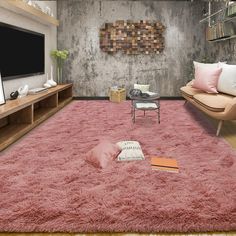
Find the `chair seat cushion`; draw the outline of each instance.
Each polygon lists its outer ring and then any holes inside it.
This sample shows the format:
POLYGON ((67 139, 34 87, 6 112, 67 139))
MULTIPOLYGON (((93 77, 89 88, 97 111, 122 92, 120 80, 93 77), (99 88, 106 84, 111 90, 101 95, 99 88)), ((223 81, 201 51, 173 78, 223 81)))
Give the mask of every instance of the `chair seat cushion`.
POLYGON ((145 93, 147 93, 150 97, 157 97, 158 95, 158 93, 153 92, 149 91, 145 93))
POLYGON ((224 111, 226 106, 231 102, 234 97, 234 96, 227 95, 223 94, 208 94, 200 93, 202 94, 198 94, 194 95, 194 101, 198 103, 207 109, 216 112, 222 112, 224 111))
POLYGON ((189 98, 193 98, 193 96, 200 93, 205 93, 201 90, 197 89, 190 86, 183 86, 185 87, 181 87, 180 89, 182 93, 186 96, 191 97, 189 98))

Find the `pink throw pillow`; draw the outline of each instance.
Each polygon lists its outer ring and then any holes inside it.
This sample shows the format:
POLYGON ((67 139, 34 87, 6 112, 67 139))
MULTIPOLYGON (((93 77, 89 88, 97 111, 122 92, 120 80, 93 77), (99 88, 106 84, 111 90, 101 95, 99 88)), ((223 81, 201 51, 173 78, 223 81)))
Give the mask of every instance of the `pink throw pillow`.
POLYGON ((204 68, 197 66, 195 68, 195 79, 193 82, 192 87, 202 90, 208 93, 218 93, 217 88, 218 80, 220 75, 222 71, 222 68, 213 68, 207 67, 209 68, 204 68))
POLYGON ((102 140, 104 141, 100 141, 100 143, 87 153, 86 160, 86 161, 90 163, 94 166, 99 168, 103 168, 107 167, 110 162, 115 159, 120 152, 121 150, 119 146, 107 140, 102 140))

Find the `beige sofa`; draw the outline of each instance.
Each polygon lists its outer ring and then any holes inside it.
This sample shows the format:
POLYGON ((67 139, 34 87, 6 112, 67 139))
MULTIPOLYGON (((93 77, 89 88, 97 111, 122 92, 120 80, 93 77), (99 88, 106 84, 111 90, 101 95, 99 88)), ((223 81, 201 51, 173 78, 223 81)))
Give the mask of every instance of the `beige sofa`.
POLYGON ((196 89, 191 86, 192 85, 192 81, 185 86, 180 88, 182 96, 186 99, 186 103, 188 101, 190 102, 199 109, 210 116, 214 118, 219 120, 218 126, 216 134, 218 136, 223 123, 223 121, 230 120, 236 120, 236 97, 234 96, 221 93, 216 94, 212 94, 206 93, 201 90, 196 89))

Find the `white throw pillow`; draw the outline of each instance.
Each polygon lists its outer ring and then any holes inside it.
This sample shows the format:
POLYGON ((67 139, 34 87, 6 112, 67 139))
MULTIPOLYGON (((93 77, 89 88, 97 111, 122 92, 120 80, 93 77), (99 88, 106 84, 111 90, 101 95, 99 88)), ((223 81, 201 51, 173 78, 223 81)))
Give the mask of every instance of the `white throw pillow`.
POLYGON ((210 68, 208 67, 213 68, 218 68, 219 64, 217 63, 202 63, 194 61, 193 60, 194 68, 197 66, 201 67, 202 68, 207 68, 205 67, 210 68))
POLYGON ((236 65, 221 64, 222 70, 222 72, 219 78, 217 88, 218 91, 221 92, 232 95, 236 96, 236 65))
POLYGON ((214 68, 218 68, 227 63, 227 62, 210 63, 202 63, 194 61, 193 60, 194 68, 197 66, 201 67, 202 68, 212 68, 210 69, 214 68))
POLYGON ((145 158, 144 156, 140 145, 139 142, 135 141, 121 141, 116 144, 121 148, 122 152, 118 155, 117 160, 120 161, 125 161, 140 160, 144 160, 145 158))
POLYGON ((138 89, 142 91, 142 93, 145 93, 149 91, 149 89, 150 85, 148 84, 134 84, 134 89, 138 89))

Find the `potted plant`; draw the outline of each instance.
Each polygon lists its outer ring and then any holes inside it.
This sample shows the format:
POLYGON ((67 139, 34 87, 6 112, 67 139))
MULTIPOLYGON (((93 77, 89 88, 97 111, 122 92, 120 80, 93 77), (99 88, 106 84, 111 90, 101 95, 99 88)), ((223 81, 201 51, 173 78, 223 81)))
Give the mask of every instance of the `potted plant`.
POLYGON ((57 68, 57 84, 62 83, 62 68, 64 61, 68 58, 69 52, 66 50, 52 50, 51 53, 51 57, 55 59, 56 60, 57 68))

